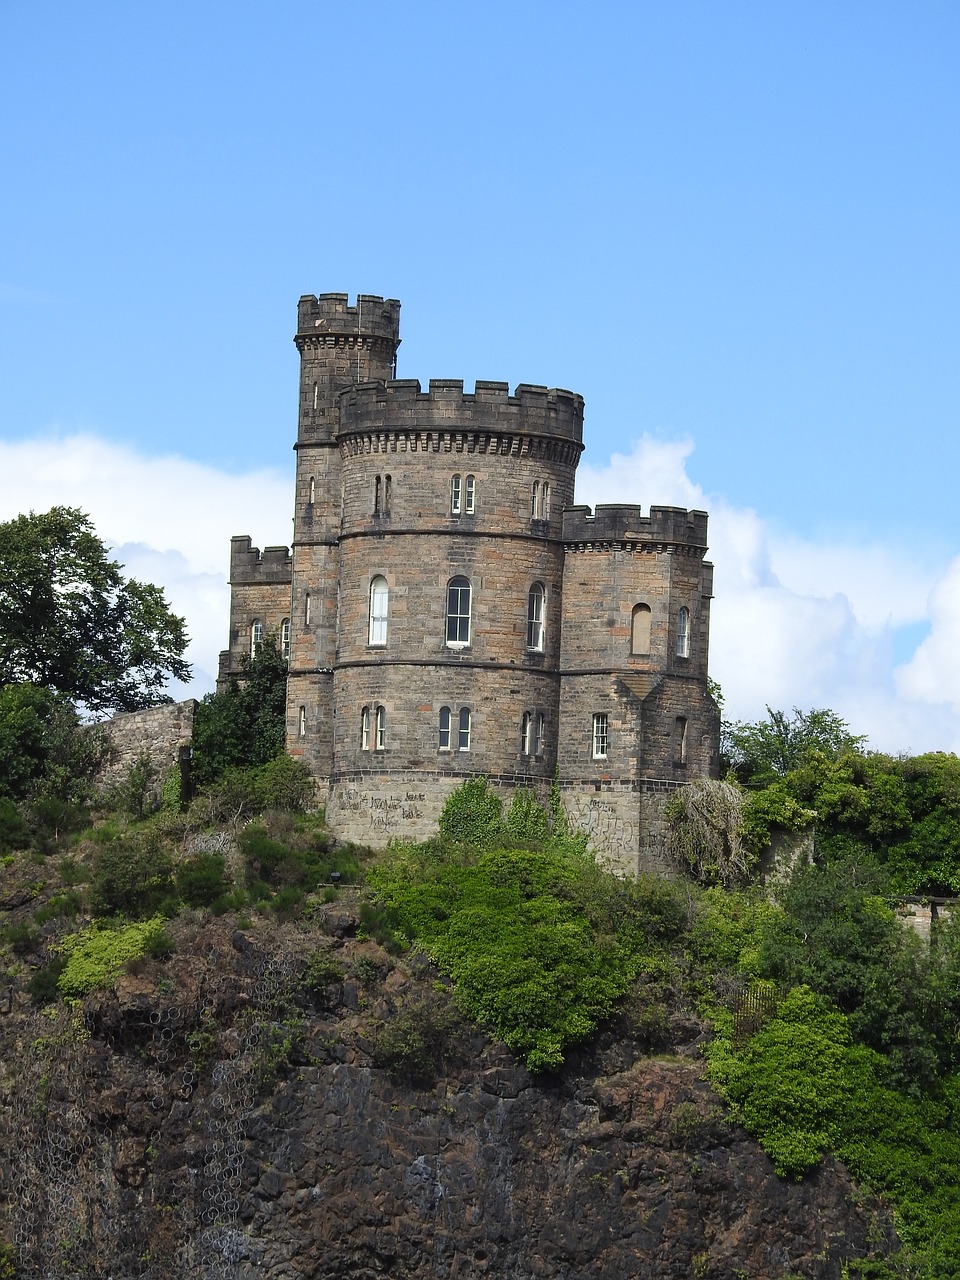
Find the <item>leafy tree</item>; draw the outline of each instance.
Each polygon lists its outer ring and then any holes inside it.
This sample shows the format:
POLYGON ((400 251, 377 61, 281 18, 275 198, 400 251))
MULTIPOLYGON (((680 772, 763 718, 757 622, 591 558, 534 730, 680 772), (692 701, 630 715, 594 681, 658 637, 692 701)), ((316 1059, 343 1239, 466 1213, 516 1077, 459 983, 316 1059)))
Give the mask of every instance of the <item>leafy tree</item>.
POLYGON ((866 737, 851 734, 845 721, 833 711, 826 709, 814 709, 804 712, 795 707, 791 715, 767 707, 767 719, 753 723, 735 722, 725 728, 724 750, 738 779, 747 785, 764 786, 803 764, 811 754, 817 752, 832 760, 848 752, 859 750, 866 737))
POLYGON ((50 688, 96 712, 132 710, 164 700, 162 691, 169 677, 189 679, 190 667, 182 658, 187 642, 184 621, 170 612, 161 588, 122 577, 121 566, 109 557, 88 516, 76 509, 56 506, 46 513, 22 515, 0 524, 0 684, 28 682, 50 688))
POLYGON ((199 786, 209 785, 229 769, 264 765, 282 753, 284 747, 287 665, 276 642, 262 644, 253 658, 248 660, 240 674, 232 676, 226 690, 205 697, 197 706, 193 727, 192 779, 199 786))

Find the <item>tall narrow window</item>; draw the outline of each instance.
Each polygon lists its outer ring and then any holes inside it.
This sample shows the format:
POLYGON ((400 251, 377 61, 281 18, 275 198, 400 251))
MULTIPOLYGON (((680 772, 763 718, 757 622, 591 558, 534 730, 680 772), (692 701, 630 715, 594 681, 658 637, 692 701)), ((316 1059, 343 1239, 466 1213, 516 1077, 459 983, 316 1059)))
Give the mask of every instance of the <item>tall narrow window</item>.
POLYGON ((260 620, 254 620, 251 625, 250 640, 250 651, 251 657, 255 657, 262 646, 264 633, 263 622, 260 620))
POLYGON ((306 626, 309 626, 311 621, 311 596, 308 591, 305 596, 304 609, 304 621, 306 626))
POLYGON ((677 717, 675 725, 675 763, 683 765, 686 764, 687 750, 687 731, 688 723, 686 717, 677 717))
POLYGON ((318 408, 319 394, 318 382, 313 382, 313 409, 315 410, 318 408))
POLYGON ((390 511, 392 478, 388 473, 384 478, 383 515, 389 515, 390 511))
POLYGON ((366 751, 370 749, 370 710, 369 706, 363 706, 361 714, 361 750, 366 751))
POLYGON ((457 515, 461 514, 462 506, 462 479, 460 475, 453 475, 451 483, 451 505, 450 503, 451 514, 457 515))
POLYGON ((678 613, 677 622, 676 651, 677 657, 689 658, 690 650, 690 617, 689 610, 682 606, 678 613))
POLYGON ((544 520, 549 520, 550 512, 550 486, 548 482, 543 482, 541 494, 541 515, 544 520))
POLYGON ((449 707, 444 706, 440 709, 439 720, 438 749, 442 751, 449 751, 451 744, 451 713, 449 707))
POLYGON ((298 718, 298 736, 305 736, 306 732, 306 710, 305 706, 300 706, 298 718))
POLYGON ((537 713, 535 720, 534 741, 534 756, 542 756, 544 751, 544 742, 545 720, 543 713, 537 713))
POLYGON ((539 511, 539 482, 534 481, 532 485, 531 494, 531 519, 538 519, 539 511))
POLYGON ((471 607, 471 587, 468 578, 458 576, 449 581, 447 593, 446 645, 450 647, 459 647, 468 645, 470 641, 471 607))
POLYGON ((374 486, 374 500, 373 513, 376 517, 381 514, 382 488, 382 481, 379 475, 375 477, 374 486))
POLYGON ((632 611, 631 628, 631 655, 647 655, 650 651, 651 625, 651 610, 649 605, 642 603, 636 605, 632 611))
POLYGON ((375 731, 376 735, 375 744, 375 750, 385 750, 385 708, 381 706, 376 707, 375 724, 375 731))
POLYGON ((471 515, 475 513, 476 503, 476 481, 474 475, 467 475, 465 480, 464 499, 464 509, 466 514, 471 515))
POLYGON ((290 652, 290 619, 283 619, 280 626, 280 651, 282 659, 289 660, 290 652))
POLYGON ((521 727, 521 753, 527 757, 532 754, 533 743, 532 739, 533 731, 533 714, 527 710, 523 715, 521 727))
POLYGON ((592 753, 594 759, 606 759, 608 751, 608 717, 606 713, 594 713, 593 718, 592 753))
POLYGON ((368 641, 369 645, 385 645, 387 638, 388 604, 388 586, 385 578, 378 576, 372 580, 370 589, 368 641))
POLYGON ((531 586, 528 596, 527 635, 526 645, 528 649, 536 651, 543 651, 545 634, 545 589, 542 583, 537 582, 531 586))
POLYGON ((469 751, 471 742, 471 713, 469 708, 461 708, 459 712, 458 735, 458 751, 469 751))
POLYGON ((309 477, 309 502, 312 506, 315 502, 316 494, 316 484, 314 475, 309 477))

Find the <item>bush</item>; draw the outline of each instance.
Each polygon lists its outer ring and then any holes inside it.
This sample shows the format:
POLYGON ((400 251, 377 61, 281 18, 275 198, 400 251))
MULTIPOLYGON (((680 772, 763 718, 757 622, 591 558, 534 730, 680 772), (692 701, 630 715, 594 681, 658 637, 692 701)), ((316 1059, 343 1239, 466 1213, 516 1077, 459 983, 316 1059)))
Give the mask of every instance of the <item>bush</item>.
POLYGON ((228 769, 196 798, 190 808, 190 818, 201 825, 214 825, 241 821, 273 809, 302 812, 308 809, 314 795, 314 784, 307 766, 285 754, 260 767, 228 769))
POLYGON ((208 907, 228 892, 230 885, 224 858, 220 853, 201 852, 182 862, 176 872, 177 891, 184 902, 190 907, 208 907))
POLYGON ((226 690, 205 697, 197 706, 193 727, 192 779, 196 786, 206 786, 216 781, 227 771, 264 765, 282 753, 284 744, 287 665, 276 644, 267 642, 263 644, 254 658, 247 663, 239 676, 232 677, 226 690))
POLYGON ((154 833, 147 832, 137 837, 128 837, 101 848, 94 857, 90 885, 90 901, 93 914, 100 916, 123 915, 137 918, 154 914, 174 896, 173 861, 168 851, 154 833))
POLYGON ((457 1025, 455 1013, 445 1001, 434 995, 415 1002, 378 1026, 374 1039, 373 1056, 374 1065, 386 1070, 396 1081, 421 1087, 431 1087, 436 1081, 451 1054, 452 1037, 457 1025))
POLYGON ((504 842, 506 832, 502 816, 502 800, 489 789, 485 778, 479 776, 467 780, 448 797, 444 804, 439 820, 439 830, 442 838, 458 844, 468 845, 475 849, 487 849, 496 847, 504 842))
POLYGON ((84 997, 97 988, 112 985, 128 963, 148 954, 160 957, 169 954, 170 944, 162 917, 156 916, 151 919, 114 929, 105 929, 94 923, 80 933, 65 937, 58 947, 66 962, 58 980, 58 987, 62 995, 76 999, 84 997))

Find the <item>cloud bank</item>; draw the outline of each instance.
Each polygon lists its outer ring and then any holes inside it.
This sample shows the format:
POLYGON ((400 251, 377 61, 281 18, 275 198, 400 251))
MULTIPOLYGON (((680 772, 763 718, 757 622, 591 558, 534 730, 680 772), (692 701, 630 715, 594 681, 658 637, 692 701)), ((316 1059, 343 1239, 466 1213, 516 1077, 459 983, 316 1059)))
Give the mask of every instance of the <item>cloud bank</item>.
MULTIPOLYGON (((893 752, 960 749, 960 556, 946 563, 923 549, 878 543, 816 543, 778 529, 755 510, 737 508, 704 490, 687 474, 693 443, 642 438, 603 465, 580 464, 576 501, 678 505, 710 512, 710 556, 716 567, 716 597, 712 611, 711 672, 722 686, 730 718, 752 720, 771 707, 831 707, 845 717, 854 731, 867 734, 872 747, 893 752)), ((129 574, 163 585, 172 607, 187 618, 195 676, 192 685, 170 690, 176 696, 199 696, 212 689, 219 651, 226 642, 229 601, 227 571, 230 536, 248 532, 259 546, 290 542, 292 477, 268 470, 233 475, 175 456, 155 457, 84 434, 0 444, 0 519, 58 504, 83 508, 129 574)))

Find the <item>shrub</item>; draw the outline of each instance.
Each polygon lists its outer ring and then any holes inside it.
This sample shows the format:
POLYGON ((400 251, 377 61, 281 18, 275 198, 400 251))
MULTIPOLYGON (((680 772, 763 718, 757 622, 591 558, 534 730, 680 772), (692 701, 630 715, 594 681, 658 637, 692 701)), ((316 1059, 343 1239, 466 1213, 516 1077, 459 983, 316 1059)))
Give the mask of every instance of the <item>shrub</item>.
POLYGON ((444 804, 439 820, 440 837, 455 843, 465 844, 477 849, 489 849, 502 844, 506 834, 502 814, 502 800, 490 790, 484 777, 479 776, 467 780, 448 797, 444 804))
POLYGON ((386 1070, 396 1081, 428 1088, 435 1083, 451 1053, 452 1036, 457 1024, 456 1016, 448 1004, 436 995, 415 1002, 378 1026, 374 1039, 373 1060, 376 1066, 386 1070))
POLYGON ((27 983, 27 989, 34 1004, 39 1005, 45 1005, 51 1003, 59 997, 59 980, 67 961, 62 957, 58 956, 53 959, 44 967, 36 971, 27 983))
POLYGON ((155 833, 149 832, 136 837, 128 837, 101 848, 94 857, 90 886, 90 902, 93 913, 100 916, 125 915, 137 918, 153 914, 172 897, 174 890, 172 858, 155 833))
POLYGON ((207 907, 226 894, 230 887, 230 880, 227 874, 224 857, 219 853, 201 852, 182 862, 176 870, 176 884, 178 893, 185 903, 192 907, 207 907))
POLYGON ((147 954, 169 954, 169 942, 162 917, 156 916, 151 919, 114 929, 104 928, 95 923, 79 933, 65 937, 58 948, 66 961, 58 980, 58 989, 67 998, 81 998, 98 988, 112 985, 127 963, 147 954))

